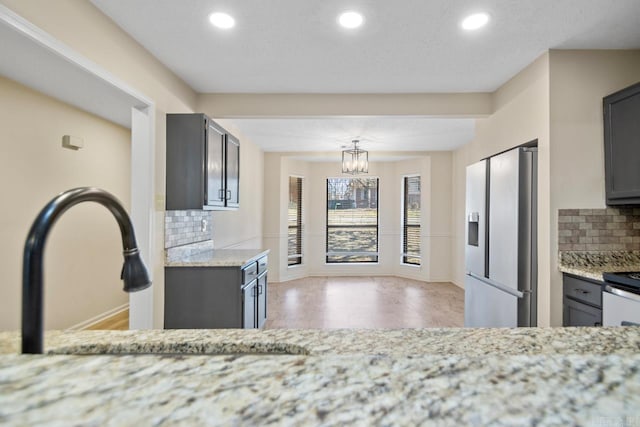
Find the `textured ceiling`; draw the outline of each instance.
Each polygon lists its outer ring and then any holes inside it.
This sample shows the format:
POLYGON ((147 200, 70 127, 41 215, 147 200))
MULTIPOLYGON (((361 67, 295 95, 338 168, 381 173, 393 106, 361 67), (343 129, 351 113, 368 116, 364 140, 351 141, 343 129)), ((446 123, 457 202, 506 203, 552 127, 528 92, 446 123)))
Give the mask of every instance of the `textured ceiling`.
POLYGON ((370 151, 414 151, 449 150, 457 148, 473 139, 474 119, 444 119, 393 117, 368 117, 366 118, 325 118, 303 119, 232 119, 228 120, 238 127, 244 136, 257 144, 265 151, 294 151, 299 152, 338 151, 345 146, 351 146, 352 139, 359 139, 361 147, 370 151))
POLYGON ((198 92, 315 93, 385 93, 493 91, 549 48, 640 48, 640 0, 341 0, 91 0, 98 7, 198 92), (473 33, 465 33, 458 24, 465 15, 482 10, 491 14, 489 26, 473 33), (364 26, 354 31, 340 28, 336 22, 337 15, 348 8, 360 11, 366 17, 364 26), (220 30, 209 25, 208 16, 212 11, 224 11, 234 16, 238 25, 231 30, 220 30))
MULTIPOLYGON (((640 0, 230 0, 92 0, 92 2, 199 93, 377 93, 478 92, 493 91, 549 48, 576 48, 619 49, 640 48, 640 0), (466 15, 479 11, 490 13, 491 20, 485 28, 472 33, 461 31, 460 22, 466 15), (365 24, 355 31, 342 29, 336 23, 337 14, 350 9, 360 11, 365 17, 365 24), (214 11, 223 11, 236 17, 236 28, 226 31, 211 27, 207 16, 214 11)), ((362 138, 364 148, 372 151, 423 150, 451 150, 473 139, 473 120, 467 119, 395 118, 356 119, 238 119, 234 121, 242 133, 266 151, 313 151, 336 150, 353 138, 362 138)))

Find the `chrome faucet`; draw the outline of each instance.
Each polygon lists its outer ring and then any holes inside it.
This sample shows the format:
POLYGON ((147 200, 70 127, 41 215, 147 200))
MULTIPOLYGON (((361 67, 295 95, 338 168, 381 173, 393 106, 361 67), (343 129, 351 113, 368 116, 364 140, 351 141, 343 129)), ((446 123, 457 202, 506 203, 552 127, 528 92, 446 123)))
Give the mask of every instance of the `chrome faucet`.
POLYGON ((61 214, 71 207, 81 202, 92 201, 103 205, 113 214, 117 221, 120 229, 123 245, 124 263, 120 278, 124 281, 124 291, 133 292, 145 289, 151 285, 148 273, 139 253, 131 220, 119 201, 111 194, 98 188, 84 187, 69 190, 60 194, 53 199, 42 209, 32 225, 27 238, 24 250, 23 266, 22 327, 22 353, 43 353, 43 259, 45 243, 50 230, 61 214))

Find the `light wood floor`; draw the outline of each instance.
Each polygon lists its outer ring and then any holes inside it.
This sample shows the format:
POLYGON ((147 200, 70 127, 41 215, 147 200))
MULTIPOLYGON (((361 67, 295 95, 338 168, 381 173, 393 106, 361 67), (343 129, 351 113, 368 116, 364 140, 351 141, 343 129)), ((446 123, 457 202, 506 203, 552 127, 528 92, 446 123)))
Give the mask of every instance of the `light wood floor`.
POLYGON ((85 329, 92 330, 129 330, 129 310, 127 309, 110 317, 92 325, 85 329))
MULTIPOLYGON (((395 277, 321 277, 303 279, 280 283, 269 283, 268 294, 268 318, 265 329, 324 329, 347 328, 417 328, 440 327, 462 327, 464 319, 464 290, 450 283, 430 283, 395 277)), ((125 310, 86 329, 128 330, 129 311, 125 310)))
POLYGON ((322 329, 345 328, 416 328, 439 327, 462 327, 464 320, 464 290, 450 283, 430 283, 395 277, 321 277, 303 279, 280 283, 269 283, 266 329, 288 329, 299 328, 322 329))

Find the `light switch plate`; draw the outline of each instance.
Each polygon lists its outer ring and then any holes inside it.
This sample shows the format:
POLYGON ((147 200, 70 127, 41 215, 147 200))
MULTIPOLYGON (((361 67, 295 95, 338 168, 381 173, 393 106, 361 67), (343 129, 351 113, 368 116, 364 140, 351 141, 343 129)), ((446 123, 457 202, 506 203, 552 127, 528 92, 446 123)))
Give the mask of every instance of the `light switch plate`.
POLYGON ((156 194, 155 197, 155 207, 156 211, 164 211, 165 209, 165 195, 161 194, 156 194))

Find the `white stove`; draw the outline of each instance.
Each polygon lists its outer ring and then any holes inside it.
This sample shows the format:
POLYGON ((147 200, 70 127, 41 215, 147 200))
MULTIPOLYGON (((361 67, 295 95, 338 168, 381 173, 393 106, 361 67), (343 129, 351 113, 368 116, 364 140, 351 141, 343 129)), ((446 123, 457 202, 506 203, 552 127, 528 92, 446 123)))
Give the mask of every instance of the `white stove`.
POLYGON ((603 292, 603 326, 640 326, 640 272, 621 272, 619 273, 604 273, 603 277, 605 281, 605 288, 603 292))

